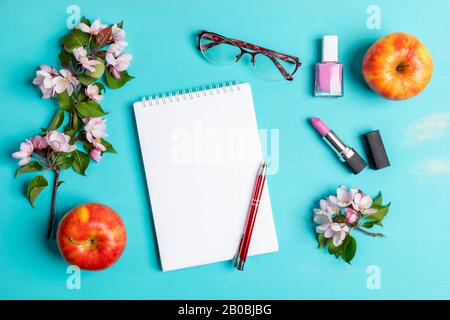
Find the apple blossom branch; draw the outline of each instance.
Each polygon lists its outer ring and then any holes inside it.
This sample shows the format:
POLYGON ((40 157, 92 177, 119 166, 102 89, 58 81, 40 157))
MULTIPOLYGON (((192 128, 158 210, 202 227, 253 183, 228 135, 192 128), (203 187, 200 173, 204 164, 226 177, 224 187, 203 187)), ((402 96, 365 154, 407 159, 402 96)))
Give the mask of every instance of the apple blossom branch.
POLYGON ((383 226, 382 222, 389 210, 390 204, 386 205, 381 204, 383 200, 381 193, 374 199, 357 188, 353 188, 349 189, 345 186, 340 186, 337 190, 335 195, 330 195, 325 199, 321 199, 319 203, 319 208, 313 209, 314 215, 314 221, 317 225, 316 230, 318 243, 320 248, 327 246, 329 254, 333 254, 337 258, 341 257, 345 262, 350 263, 356 253, 356 240, 349 234, 353 228, 371 237, 384 237, 384 234, 370 232, 366 230, 376 226, 383 226))
MULTIPOLYGON (((60 177, 61 171, 71 168, 80 175, 84 175, 91 161, 100 162, 104 153, 108 152, 112 153, 116 152, 112 145, 106 140, 106 121, 103 117, 107 114, 100 105, 106 85, 112 89, 118 89, 134 78, 128 74, 127 70, 133 55, 124 52, 124 48, 129 44, 125 41, 125 33, 122 22, 110 25, 105 25, 98 19, 91 23, 88 19, 83 18, 77 27, 61 39, 62 49, 59 55, 60 62, 63 67, 59 71, 47 65, 41 65, 33 82, 40 90, 44 99, 52 98, 56 100, 58 108, 48 127, 32 138, 26 140, 20 144, 20 150, 11 154, 14 158, 19 159, 19 168, 16 173, 16 177, 24 173, 30 173, 52 171, 54 176, 50 214, 47 232, 47 238, 51 237, 54 223, 57 191, 61 184, 60 177), (63 126, 62 131, 57 130, 63 126)), ((45 175, 41 174, 34 177, 29 183, 26 195, 33 207, 38 196, 48 185, 45 175)))

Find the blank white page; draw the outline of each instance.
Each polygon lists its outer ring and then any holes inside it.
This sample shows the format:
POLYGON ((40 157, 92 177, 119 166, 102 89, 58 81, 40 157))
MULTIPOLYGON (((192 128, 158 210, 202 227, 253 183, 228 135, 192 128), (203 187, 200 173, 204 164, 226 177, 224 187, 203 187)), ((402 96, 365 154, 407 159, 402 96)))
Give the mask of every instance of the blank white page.
MULTIPOLYGON (((232 259, 236 254, 244 228, 254 184, 259 167, 263 160, 250 85, 246 83, 238 85, 232 85, 221 88, 150 100, 146 102, 135 102, 134 107, 139 137, 162 267, 166 271, 223 261, 232 259)), ((278 244, 273 220, 268 187, 266 182, 260 205, 248 254, 253 255, 278 251, 278 244)))

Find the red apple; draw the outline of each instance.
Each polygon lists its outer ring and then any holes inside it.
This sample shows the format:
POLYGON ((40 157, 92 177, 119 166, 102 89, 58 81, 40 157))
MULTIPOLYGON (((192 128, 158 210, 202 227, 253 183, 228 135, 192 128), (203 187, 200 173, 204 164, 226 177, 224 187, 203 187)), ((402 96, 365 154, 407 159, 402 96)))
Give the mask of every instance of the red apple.
POLYGON ((107 206, 97 203, 87 203, 76 207, 69 211, 63 218, 58 226, 57 235, 57 241, 60 252, 67 262, 77 266, 81 269, 90 270, 100 270, 105 269, 113 265, 120 257, 126 245, 126 231, 123 223, 120 217, 114 210, 107 206))
POLYGON ((366 53, 362 63, 362 73, 368 85, 376 92, 385 98, 398 100, 410 98, 420 93, 426 86, 432 77, 433 69, 433 65, 432 58, 426 47, 414 36, 406 33, 398 32, 386 36, 380 39, 371 46, 366 53))

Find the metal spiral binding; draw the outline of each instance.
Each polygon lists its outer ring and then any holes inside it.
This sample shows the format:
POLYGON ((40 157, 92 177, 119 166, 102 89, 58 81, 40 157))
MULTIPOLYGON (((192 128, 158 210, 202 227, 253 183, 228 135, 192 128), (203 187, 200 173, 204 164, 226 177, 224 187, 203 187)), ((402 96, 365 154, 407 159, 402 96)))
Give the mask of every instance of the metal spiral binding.
POLYGON ((174 103, 179 102, 183 100, 191 100, 203 97, 210 95, 220 95, 229 92, 239 91, 240 89, 239 83, 235 81, 236 82, 230 82, 216 85, 204 86, 201 88, 177 91, 178 92, 170 92, 165 94, 143 97, 141 101, 144 107, 149 107, 161 105, 170 103, 174 103))

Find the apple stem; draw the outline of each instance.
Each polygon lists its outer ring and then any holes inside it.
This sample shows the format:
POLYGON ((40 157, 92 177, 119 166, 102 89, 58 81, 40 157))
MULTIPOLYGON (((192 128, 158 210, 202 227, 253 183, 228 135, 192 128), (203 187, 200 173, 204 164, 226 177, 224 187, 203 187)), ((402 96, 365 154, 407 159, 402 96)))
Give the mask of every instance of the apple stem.
POLYGON ((54 180, 52 193, 52 197, 50 214, 47 231, 47 235, 46 238, 49 239, 51 238, 53 227, 55 216, 56 196, 57 191, 59 182, 59 176, 60 172, 59 169, 53 168, 54 174, 54 180))
POLYGON ((407 68, 409 67, 409 64, 401 63, 396 67, 396 69, 398 72, 402 72, 407 68))

